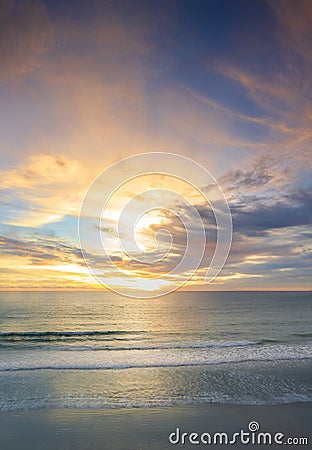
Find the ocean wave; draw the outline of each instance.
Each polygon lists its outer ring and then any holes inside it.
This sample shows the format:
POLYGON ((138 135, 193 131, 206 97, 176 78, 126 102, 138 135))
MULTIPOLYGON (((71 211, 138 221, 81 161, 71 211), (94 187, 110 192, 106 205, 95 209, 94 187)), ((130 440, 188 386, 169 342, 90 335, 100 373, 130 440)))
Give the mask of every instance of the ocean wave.
POLYGON ((184 349, 196 349, 217 348, 240 347, 257 345, 261 345, 262 341, 244 341, 242 342, 235 342, 205 343, 178 343, 166 344, 139 346, 126 346, 121 347, 113 346, 90 346, 86 345, 78 346, 54 346, 52 349, 54 350, 67 351, 140 351, 161 350, 184 349))
MULTIPOLYGON (((53 345, 48 347, 44 341, 40 347, 40 342, 36 341, 36 347, 43 348, 47 350, 70 351, 68 352, 75 351, 142 351, 163 350, 186 349, 200 349, 219 348, 240 347, 257 346, 277 343, 281 343, 283 342, 271 339, 264 339, 266 340, 254 341, 207 342, 181 343, 174 342, 172 343, 149 345, 132 345, 124 346, 102 345, 53 345)), ((4 343, 0 343, 0 348, 12 348, 12 342, 13 341, 4 341, 4 343)), ((22 348, 29 349, 33 349, 32 345, 29 345, 30 340, 26 340, 24 347, 15 347, 18 349, 22 348)), ((13 343, 16 344, 16 341, 19 345, 21 340, 14 340, 13 343)))
POLYGON ((189 342, 180 342, 174 341, 170 343, 157 343, 149 345, 124 345, 120 346, 114 345, 109 345, 109 341, 122 341, 126 342, 137 341, 148 341, 153 338, 145 331, 78 331, 32 332, 0 332, 0 348, 30 348, 45 348, 48 350, 77 351, 139 351, 169 349, 189 349, 238 347, 280 343, 284 341, 269 339, 245 341, 215 341, 203 342, 199 341, 189 342), (78 344, 80 340, 81 345, 71 345, 76 342, 78 344), (101 345, 102 342, 107 342, 107 345, 101 345), (90 344, 86 343, 90 337, 90 344), (91 339, 95 337, 99 339, 91 339), (57 345, 49 345, 49 343, 57 345))
POLYGON ((19 412, 57 409, 76 410, 118 410, 141 409, 145 411, 153 408, 194 406, 211 404, 222 405, 250 406, 281 405, 297 403, 307 403, 312 401, 312 395, 307 394, 305 395, 291 394, 281 398, 279 397, 268 399, 251 398, 251 397, 237 399, 236 397, 223 396, 219 394, 214 399, 209 396, 194 399, 190 398, 161 399, 145 401, 132 400, 128 399, 114 403, 108 402, 101 398, 96 400, 87 398, 59 398, 53 402, 53 401, 45 399, 34 399, 21 402, 5 403, 0 403, 0 412, 19 412))
POLYGON ((312 360, 312 356, 301 356, 277 357, 275 356, 263 358, 245 358, 234 360, 227 360, 203 361, 195 362, 179 362, 135 364, 103 364, 105 365, 96 364, 82 365, 74 364, 54 365, 50 364, 46 365, 11 367, 0 367, 0 372, 36 371, 40 370, 112 370, 139 369, 161 368, 180 367, 190 367, 205 366, 231 364, 238 364, 251 362, 294 361, 312 360))
POLYGON ((146 410, 151 408, 168 407, 179 407, 205 405, 209 404, 246 406, 275 405, 312 402, 312 394, 300 394, 292 393, 274 397, 269 399, 249 396, 237 398, 237 396, 222 395, 222 393, 218 393, 212 397, 211 395, 192 398, 174 398, 142 400, 140 399, 122 399, 113 403, 104 398, 93 399, 80 397, 74 398, 63 397, 53 400, 45 398, 29 399, 20 402, 0 403, 0 411, 3 412, 58 409, 68 409, 109 410, 142 409, 146 410))
POLYGON ((295 333, 292 335, 299 337, 307 338, 311 338, 312 337, 312 333, 295 333))
POLYGON ((0 332, 0 338, 33 338, 56 337, 67 337, 96 336, 119 335, 123 335, 127 334, 132 335, 142 334, 146 331, 123 331, 117 330, 115 331, 52 331, 36 331, 14 332, 0 332))

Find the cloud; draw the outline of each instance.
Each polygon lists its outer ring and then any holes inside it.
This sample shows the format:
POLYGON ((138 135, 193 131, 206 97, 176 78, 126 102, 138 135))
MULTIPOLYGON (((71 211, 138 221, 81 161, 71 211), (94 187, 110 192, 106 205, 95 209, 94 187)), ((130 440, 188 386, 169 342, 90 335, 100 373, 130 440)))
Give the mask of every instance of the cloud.
POLYGON ((64 156, 53 154, 44 154, 40 155, 33 155, 24 162, 7 170, 0 171, 0 189, 2 193, 2 201, 3 213, 2 222, 15 225, 32 226, 34 227, 60 220, 67 215, 78 214, 87 177, 84 169, 79 161, 70 159, 64 156))
MULTIPOLYGON (((265 136, 268 144, 267 150, 296 152, 308 157, 312 134, 311 130, 312 120, 311 108, 312 38, 311 25, 312 9, 310 0, 301 0, 295 3, 290 0, 267 1, 274 15, 272 20, 273 28, 266 31, 272 33, 271 39, 272 51, 277 61, 269 64, 262 64, 255 61, 253 70, 248 58, 240 64, 225 62, 219 62, 213 67, 217 72, 244 89, 245 93, 257 108, 257 114, 251 117, 247 115, 238 114, 238 118, 254 121, 265 126, 270 133, 265 136)), ((253 54, 248 56, 253 58, 253 54)))
POLYGON ((1 57, 0 74, 0 82, 16 80, 26 74, 30 73, 40 66, 41 57, 46 53, 51 46, 53 41, 53 35, 51 26, 46 9, 42 4, 36 1, 27 0, 23 2, 12 0, 2 0, 0 10, 0 53, 1 57))
MULTIPOLYGON (((20 257, 24 259, 24 264, 31 266, 37 266, 48 265, 52 266, 67 265, 76 265, 86 267, 85 260, 94 267, 104 269, 108 259, 106 256, 85 251, 82 252, 81 248, 63 238, 57 237, 48 237, 37 233, 30 237, 13 238, 6 236, 0 236, 0 254, 14 257, 20 257)), ((110 255, 111 261, 120 262, 121 258, 116 255, 110 255)))
POLYGON ((14 257, 18 257, 27 258, 29 265, 58 264, 74 263, 83 264, 83 259, 80 248, 69 244, 64 239, 56 238, 50 238, 37 235, 31 238, 13 238, 5 236, 0 236, 0 250, 2 255, 8 255, 14 257))
POLYGON ((233 218, 234 230, 241 233, 245 233, 249 235, 259 235, 273 229, 279 229, 309 225, 312 223, 312 189, 308 189, 281 196, 280 200, 272 201, 269 206, 267 200, 260 199, 252 205, 248 203, 244 205, 235 205, 231 207, 233 218))
POLYGON ((304 168, 302 162, 293 156, 287 156, 278 158, 274 155, 261 155, 240 168, 230 170, 218 179, 227 196, 232 213, 236 231, 242 231, 243 227, 245 233, 256 235, 260 235, 268 229, 275 228, 285 228, 295 226, 307 225, 311 217, 311 172, 308 167, 304 168))
MULTIPOLYGON (((153 17, 146 4, 141 8, 134 5, 129 9, 122 4, 113 6, 108 2, 94 2, 88 7, 79 2, 73 15, 72 8, 60 7, 61 13, 49 19, 45 8, 38 2, 27 2, 20 3, 6 2, 4 10, 10 11, 3 16, 4 28, 12 39, 0 39, 7 48, 2 50, 8 57, 8 62, 3 65, 1 52, 1 67, 5 78, 16 76, 19 80, 18 91, 13 83, 2 85, 1 96, 3 93, 1 125, 1 151, 8 156, 2 162, 18 160, 34 154, 39 155, 48 150, 71 159, 80 159, 94 177, 98 170, 126 155, 158 147, 149 136, 148 115, 146 100, 146 84, 154 71, 150 67, 155 49, 151 44, 150 37, 166 14, 161 10, 153 17), (48 35, 53 35, 53 45, 49 46, 48 41, 37 28, 37 22, 48 35), (24 48, 12 51, 12 46, 15 41, 24 48), (29 55, 28 48, 32 45, 34 55, 29 55), (15 55, 14 51, 22 53, 21 59, 15 55), (36 17, 34 24, 28 16, 36 17), (78 18, 82 14, 83 26, 78 18), (27 78, 20 75, 28 73, 27 78), (134 8, 139 15, 133 14, 134 8)), ((151 7, 153 2, 147 2, 151 7)))
POLYGON ((260 155, 245 167, 231 170, 219 178, 219 181, 224 188, 229 191, 245 190, 246 191, 251 192, 268 189, 274 189, 284 187, 291 181, 291 174, 290 167, 291 163, 287 157, 281 159, 272 156, 264 155, 260 155))
POLYGON ((207 163, 207 154, 209 154, 209 164, 215 166, 215 160, 220 157, 220 149, 229 152, 229 149, 251 149, 255 150, 263 148, 263 143, 250 138, 247 133, 238 133, 234 125, 233 120, 235 113, 226 108, 221 104, 199 94, 193 89, 178 84, 167 89, 163 89, 155 101, 155 107, 162 112, 162 119, 175 135, 180 140, 185 144, 182 147, 187 147, 186 155, 190 156, 190 150, 207 163))
POLYGON ((60 190, 62 190, 64 184, 72 184, 77 178, 77 172, 81 169, 78 161, 72 160, 60 155, 47 153, 45 154, 31 156, 25 163, 7 170, 2 170, 0 173, 1 177, 0 186, 2 189, 7 188, 38 189, 44 189, 53 186, 60 190))

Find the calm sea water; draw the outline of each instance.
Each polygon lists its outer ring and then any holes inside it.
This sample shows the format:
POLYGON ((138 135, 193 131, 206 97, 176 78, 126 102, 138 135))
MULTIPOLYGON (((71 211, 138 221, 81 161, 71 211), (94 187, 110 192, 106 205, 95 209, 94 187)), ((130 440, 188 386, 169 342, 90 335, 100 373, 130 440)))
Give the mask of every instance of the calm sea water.
POLYGON ((312 293, 306 292, 177 292, 161 298, 144 300, 128 299, 111 293, 93 292, 0 292, 0 410, 13 410, 39 408, 88 407, 94 408, 141 407, 212 402, 239 404, 273 404, 312 400, 312 293))

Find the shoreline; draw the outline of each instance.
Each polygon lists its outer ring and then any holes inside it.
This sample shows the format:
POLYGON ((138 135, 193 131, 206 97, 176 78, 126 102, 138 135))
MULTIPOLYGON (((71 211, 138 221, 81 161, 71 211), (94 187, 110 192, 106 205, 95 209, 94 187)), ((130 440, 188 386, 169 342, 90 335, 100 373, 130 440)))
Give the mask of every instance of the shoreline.
MULTIPOLYGON (((179 428, 180 433, 209 433, 226 432, 230 435, 241 430, 248 431, 249 422, 257 421, 260 427, 259 432, 282 433, 287 437, 307 437, 310 444, 312 440, 311 430, 312 412, 312 402, 299 402, 274 405, 236 405, 211 403, 205 404, 178 406, 168 406, 152 408, 80 409, 47 409, 19 411, 0 412, 0 436, 1 448, 8 450, 108 450, 139 450, 143 449, 164 450, 175 448, 206 448, 210 445, 181 444, 181 438, 176 445, 170 444, 168 436, 179 428)), ((280 445, 251 445, 256 448, 280 448, 280 445)), ((232 448, 249 448, 250 446, 237 443, 232 448)), ((214 444, 214 448, 228 448, 232 445, 214 444)), ((296 445, 296 448, 308 448, 308 445, 296 445)))

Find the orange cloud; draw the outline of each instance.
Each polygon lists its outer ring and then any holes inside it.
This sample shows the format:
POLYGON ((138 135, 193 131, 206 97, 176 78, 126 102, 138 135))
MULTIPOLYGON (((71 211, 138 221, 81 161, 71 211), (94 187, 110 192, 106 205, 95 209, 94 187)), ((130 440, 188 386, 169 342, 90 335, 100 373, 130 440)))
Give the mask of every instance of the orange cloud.
POLYGON ((37 227, 43 224, 57 221, 66 215, 70 214, 74 215, 78 214, 86 182, 86 175, 80 163, 76 160, 71 160, 65 157, 58 155, 44 154, 30 157, 28 161, 10 169, 0 171, 0 188, 6 193, 5 195, 7 206, 11 204, 12 216, 2 221, 5 223, 16 225, 37 227), (27 206, 26 210, 17 208, 14 212, 14 200, 20 199, 26 202, 27 206))

